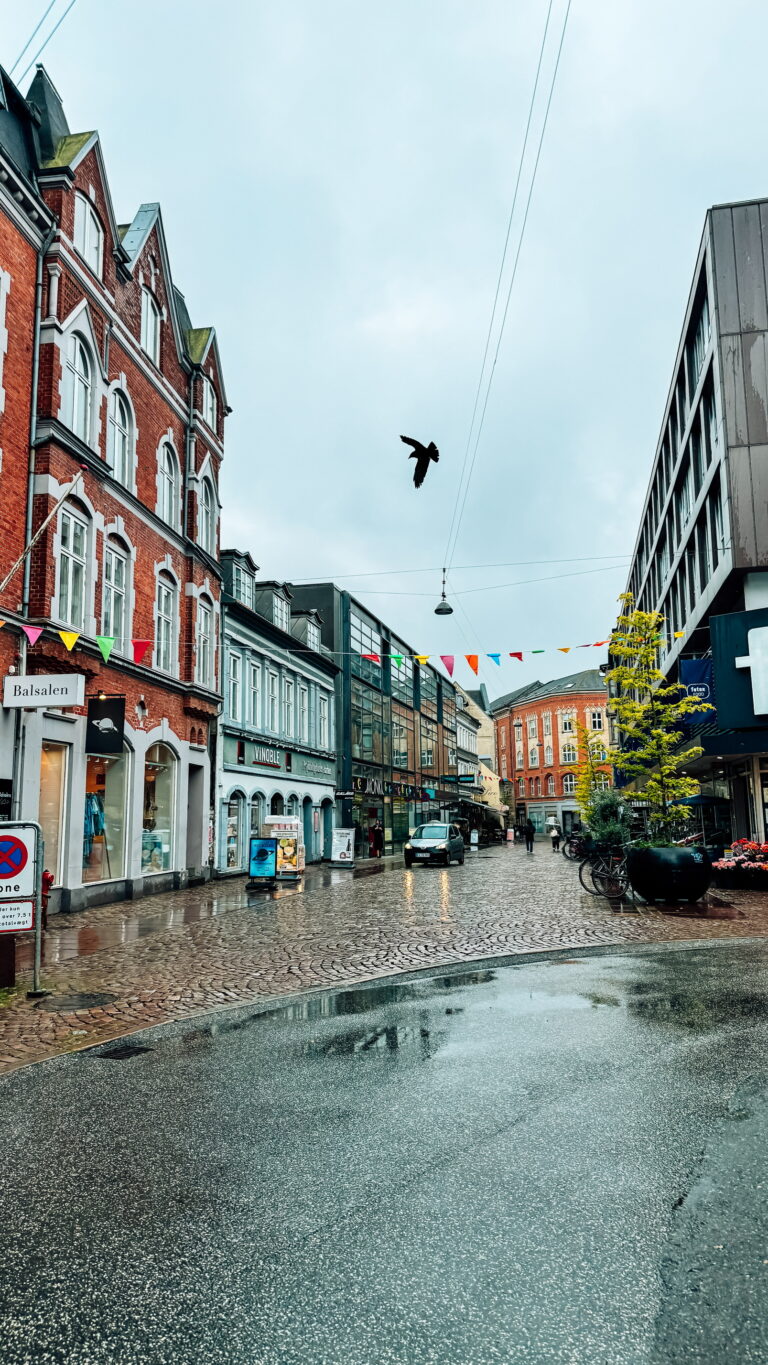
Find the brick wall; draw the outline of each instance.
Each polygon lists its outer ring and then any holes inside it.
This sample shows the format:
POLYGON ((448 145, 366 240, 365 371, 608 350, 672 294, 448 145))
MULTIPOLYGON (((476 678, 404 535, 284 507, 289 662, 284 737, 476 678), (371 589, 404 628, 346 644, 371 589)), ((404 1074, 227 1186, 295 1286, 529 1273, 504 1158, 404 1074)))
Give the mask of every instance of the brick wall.
MULTIPOLYGON (((578 763, 563 763, 563 747, 570 741, 579 753, 579 741, 575 722, 585 726, 591 737, 602 739, 607 751, 609 744, 606 691, 599 692, 574 694, 566 692, 516 706, 495 717, 496 743, 499 770, 503 778, 503 761, 506 757, 506 781, 513 783, 515 801, 562 800, 570 795, 564 789, 563 780, 566 775, 576 775, 578 763), (602 730, 592 730, 591 725, 591 711, 601 712, 604 722, 602 730), (574 715, 573 731, 563 731, 562 720, 567 715, 574 715), (522 746, 523 767, 517 765, 517 749, 522 746), (528 733, 529 721, 535 721, 535 736, 528 733), (554 792, 548 792, 547 778, 553 778, 554 792), (545 734, 545 716, 550 719, 550 734, 545 734), (532 748, 538 757, 537 765, 530 762, 532 748), (552 748, 551 762, 546 762, 548 745, 552 748), (524 793, 519 790, 519 779, 524 779, 524 793), (538 778, 540 782, 540 790, 535 786, 538 778), (519 730, 515 724, 516 720, 521 722, 519 730), (531 792, 531 778, 535 789, 531 792)), ((607 763, 599 766, 610 778, 612 770, 607 763)))

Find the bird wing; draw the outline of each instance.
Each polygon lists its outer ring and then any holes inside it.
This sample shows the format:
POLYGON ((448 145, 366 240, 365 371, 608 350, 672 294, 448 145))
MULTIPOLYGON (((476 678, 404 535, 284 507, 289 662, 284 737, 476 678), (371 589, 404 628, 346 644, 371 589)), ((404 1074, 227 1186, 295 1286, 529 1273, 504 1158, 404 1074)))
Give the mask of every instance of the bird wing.
POLYGON ((416 488, 420 488, 424 481, 430 462, 430 456, 419 456, 414 472, 414 476, 413 481, 416 488))
POLYGON ((420 441, 401 435, 400 438, 402 442, 412 446, 414 453, 422 451, 425 449, 420 441))
POLYGON ((435 462, 439 462, 439 451, 436 447, 434 450, 430 451, 430 458, 435 462))

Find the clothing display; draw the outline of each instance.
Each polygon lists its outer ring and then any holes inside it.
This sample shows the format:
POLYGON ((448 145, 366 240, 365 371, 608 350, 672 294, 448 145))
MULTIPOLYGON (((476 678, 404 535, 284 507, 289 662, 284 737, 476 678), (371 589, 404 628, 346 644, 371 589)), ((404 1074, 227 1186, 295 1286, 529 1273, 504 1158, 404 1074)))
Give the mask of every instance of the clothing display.
POLYGON ((103 800, 100 794, 93 792, 86 792, 84 815, 84 848, 83 853, 84 861, 91 855, 93 838, 104 834, 106 827, 103 800))

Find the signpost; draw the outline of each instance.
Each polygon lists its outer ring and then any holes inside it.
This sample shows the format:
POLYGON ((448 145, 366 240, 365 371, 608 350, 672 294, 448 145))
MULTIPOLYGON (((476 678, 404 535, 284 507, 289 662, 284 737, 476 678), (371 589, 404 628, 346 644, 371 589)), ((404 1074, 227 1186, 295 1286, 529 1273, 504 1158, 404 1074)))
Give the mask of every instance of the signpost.
MULTIPOLYGON (((41 826, 37 822, 0 823, 0 935, 34 931, 35 939, 33 988, 31 996, 41 995, 40 984, 42 917, 42 880, 44 851, 41 826)), ((13 943, 3 954, 6 977, 15 971, 13 943)), ((15 976, 10 980, 3 980, 0 984, 14 984, 15 976)))

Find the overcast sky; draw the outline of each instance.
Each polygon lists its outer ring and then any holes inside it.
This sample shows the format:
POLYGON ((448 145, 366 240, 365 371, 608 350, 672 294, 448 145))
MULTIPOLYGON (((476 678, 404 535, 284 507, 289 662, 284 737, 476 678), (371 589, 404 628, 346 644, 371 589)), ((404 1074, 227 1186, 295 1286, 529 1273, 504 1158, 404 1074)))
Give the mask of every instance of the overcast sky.
MULTIPOLYGON (((435 618, 440 573, 354 577, 362 571, 438 567, 444 560, 548 0, 174 0, 78 0, 41 58, 63 98, 72 131, 99 128, 118 221, 129 219, 141 201, 161 200, 176 285, 184 292, 194 324, 217 327, 230 406, 222 481, 223 543, 251 550, 266 577, 336 577, 421 651, 437 655, 578 645, 607 635, 626 573, 622 568, 461 596, 464 612, 435 618), (400 432, 437 442, 442 456, 417 494, 400 432)), ((768 194, 767 7, 759 0, 574 0, 506 328, 455 556, 455 565, 510 564, 510 568, 453 571, 454 591, 594 569, 588 556, 629 555, 634 540, 707 206, 768 194)), ((593 664, 600 651, 581 651, 482 668, 491 695, 593 664)), ((48 0, 0 0, 3 66, 11 66, 48 0)), ((545 97, 566 0, 554 0, 551 39, 542 76, 545 97)))

